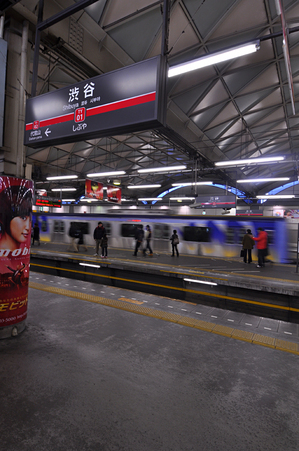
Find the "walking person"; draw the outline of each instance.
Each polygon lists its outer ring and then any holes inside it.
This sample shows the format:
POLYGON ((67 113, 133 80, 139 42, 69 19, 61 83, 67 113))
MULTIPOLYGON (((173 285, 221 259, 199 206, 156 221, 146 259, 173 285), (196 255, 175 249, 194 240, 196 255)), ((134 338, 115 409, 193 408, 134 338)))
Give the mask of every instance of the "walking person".
POLYGON ((144 238, 144 234, 143 225, 139 225, 136 231, 135 236, 136 243, 135 246, 135 250, 133 256, 137 256, 138 250, 141 247, 142 250, 142 243, 144 238))
POLYGON ((244 263, 246 263, 250 264, 252 261, 252 250, 254 246, 254 242, 253 237, 251 230, 252 229, 247 229, 247 231, 242 240, 242 246, 244 253, 243 259, 244 263))
POLYGON ((69 235, 71 239, 71 241, 70 248, 67 250, 72 251, 78 252, 78 248, 75 240, 78 238, 77 230, 74 223, 72 222, 70 227, 69 230, 69 235))
POLYGON ((258 263, 257 267, 259 268, 265 266, 265 259, 267 252, 268 240, 268 236, 266 232, 264 231, 262 227, 258 227, 258 235, 257 237, 253 237, 253 240, 256 241, 257 245, 258 253, 258 263))
POLYGON ((106 233, 104 233, 103 237, 101 239, 101 251, 102 249, 101 256, 103 258, 107 258, 108 254, 108 238, 106 233))
POLYGON ((82 226, 79 230, 78 235, 79 235, 78 237, 79 239, 77 244, 78 248, 78 252, 80 246, 84 247, 85 253, 88 250, 86 244, 85 246, 84 239, 83 229, 82 226))
POLYGON ((178 249, 177 247, 179 243, 179 238, 176 230, 173 230, 173 233, 170 239, 171 240, 172 248, 172 256, 175 257, 175 251, 178 258, 179 254, 178 249))
POLYGON ((153 252, 150 243, 152 234, 151 229, 149 225, 146 226, 145 237, 146 241, 146 245, 143 250, 143 255, 145 256, 147 255, 146 251, 149 250, 149 255, 152 256, 153 256, 153 252))
POLYGON ((94 256, 98 256, 99 252, 100 242, 103 236, 106 232, 102 222, 100 221, 99 221, 97 226, 94 231, 93 237, 96 243, 96 251, 94 255, 94 256))
POLYGON ((36 240, 38 243, 39 246, 40 244, 40 230, 37 222, 36 222, 33 228, 33 232, 32 245, 33 246, 36 240))

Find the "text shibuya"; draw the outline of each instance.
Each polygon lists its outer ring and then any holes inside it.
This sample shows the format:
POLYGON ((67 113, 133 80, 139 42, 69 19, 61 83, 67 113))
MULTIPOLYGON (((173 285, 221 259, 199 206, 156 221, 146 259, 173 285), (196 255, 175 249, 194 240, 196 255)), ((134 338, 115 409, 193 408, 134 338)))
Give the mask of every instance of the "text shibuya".
POLYGON ((0 257, 6 257, 10 254, 15 257, 22 255, 22 256, 27 255, 31 252, 30 251, 29 248, 25 247, 23 249, 21 248, 16 249, 12 251, 9 249, 0 249, 0 257))

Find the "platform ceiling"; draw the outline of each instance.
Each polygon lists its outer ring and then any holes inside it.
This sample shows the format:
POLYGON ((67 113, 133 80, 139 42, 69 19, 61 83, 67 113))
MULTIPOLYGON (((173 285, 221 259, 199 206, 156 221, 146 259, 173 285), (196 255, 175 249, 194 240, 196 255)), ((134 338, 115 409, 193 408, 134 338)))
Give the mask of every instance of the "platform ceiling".
MULTIPOLYGON (((283 183, 236 184, 236 180, 247 178, 288 176, 291 181, 298 181, 299 101, 299 0, 282 0, 288 36, 291 64, 290 77, 293 83, 295 106, 295 116, 292 108, 288 77, 283 51, 282 18, 278 13, 275 0, 172 0, 170 4, 169 36, 167 58, 170 66, 250 41, 261 39, 258 53, 168 79, 166 130, 153 130, 37 149, 27 148, 27 163, 33 164, 33 175, 36 181, 42 182, 46 176, 75 173, 83 180, 87 173, 114 170, 125 170, 127 175, 120 180, 125 194, 127 184, 161 183, 160 190, 149 190, 146 194, 154 196, 170 188, 172 183, 200 181, 209 181, 242 189, 249 197, 268 192, 283 183), (236 167, 219 170, 213 165, 216 161, 279 155, 286 156, 283 163, 236 167), (187 165, 187 172, 139 175, 136 169, 175 165, 179 163, 187 165)), ((42 33, 41 38, 38 74, 37 95, 150 58, 161 53, 163 22, 163 1, 137 0, 100 0, 58 23, 42 33)), ((38 1, 24 0, 5 7, 9 2, 0 2, 7 18, 15 16, 29 19, 33 40, 38 11, 38 1)), ((76 3, 71 0, 46 0, 44 8, 44 20, 76 3)), ((31 58, 32 63, 34 46, 33 42, 31 58)))

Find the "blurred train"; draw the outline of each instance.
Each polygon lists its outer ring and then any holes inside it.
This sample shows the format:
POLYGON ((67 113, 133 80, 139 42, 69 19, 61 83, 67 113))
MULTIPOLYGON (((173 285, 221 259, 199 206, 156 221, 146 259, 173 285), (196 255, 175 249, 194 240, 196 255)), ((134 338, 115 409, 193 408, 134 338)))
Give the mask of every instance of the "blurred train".
POLYGON ((178 231, 180 241, 179 249, 182 254, 201 255, 212 257, 239 257, 242 239, 248 227, 256 237, 258 233, 258 227, 262 227, 268 233, 269 257, 272 261, 283 263, 295 262, 297 257, 298 221, 290 221, 286 218, 266 217, 214 216, 176 216, 120 214, 80 214, 34 213, 32 223, 39 222, 41 242, 70 243, 69 230, 72 223, 79 229, 83 230, 85 244, 94 246, 93 232, 99 221, 103 222, 109 238, 109 247, 128 249, 133 249, 135 244, 135 234, 136 228, 140 223, 144 226, 150 225, 152 232, 152 246, 155 253, 171 251, 170 238, 174 229, 178 231))

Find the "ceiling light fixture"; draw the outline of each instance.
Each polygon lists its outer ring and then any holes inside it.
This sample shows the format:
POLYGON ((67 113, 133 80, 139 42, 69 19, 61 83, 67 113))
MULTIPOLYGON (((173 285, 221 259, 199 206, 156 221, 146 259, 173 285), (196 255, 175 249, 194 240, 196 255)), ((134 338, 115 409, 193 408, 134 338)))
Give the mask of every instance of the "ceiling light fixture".
POLYGON ((155 188, 160 188, 161 186, 161 184, 154 184, 150 185, 150 184, 148 185, 131 185, 126 187, 129 189, 138 189, 155 188))
POLYGON ((87 174, 87 177, 100 177, 115 176, 124 175, 127 173, 124 171, 110 171, 110 172, 92 173, 87 174))
POLYGON ((171 185, 174 186, 179 186, 183 187, 188 186, 193 186, 197 185, 195 186, 204 185, 211 185, 214 183, 210 181, 207 182, 201 182, 185 183, 176 183, 171 185))
POLYGON ((286 199, 295 198, 295 195, 257 195, 256 198, 261 199, 286 199))
POLYGON ((163 199, 161 198, 138 198, 138 201, 160 201, 163 199))
POLYGON ((64 191, 76 191, 76 188, 54 188, 50 190, 54 192, 57 191, 55 192, 64 191))
POLYGON ((253 42, 246 44, 241 45, 209 55, 204 56, 197 59, 170 67, 168 71, 168 77, 172 77, 178 75, 201 68, 216 64, 245 55, 255 52, 260 49, 260 41, 258 40, 253 42))
POLYGON ((171 197, 168 199, 173 200, 178 200, 176 201, 185 200, 193 200, 196 198, 194 197, 171 197))
POLYGON ((136 171, 139 173, 143 173, 160 172, 166 172, 177 171, 181 170, 186 169, 186 166, 184 165, 179 165, 175 166, 167 166, 155 168, 139 169, 136 171))
POLYGON ((74 179, 78 178, 78 175, 67 175, 63 176, 54 176, 48 177, 45 179, 49 181, 60 180, 67 180, 74 179))
POLYGON ((235 181, 238 183, 255 183, 264 182, 287 181, 291 179, 288 177, 278 177, 276 178, 265 178, 247 179, 242 179, 235 181))
POLYGON ((215 162, 215 166, 232 166, 241 165, 241 166, 249 164, 256 164, 272 162, 276 162, 284 160, 285 157, 281 156, 277 156, 279 157, 270 157, 252 158, 236 160, 223 161, 215 162))

